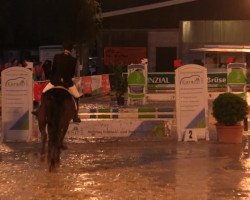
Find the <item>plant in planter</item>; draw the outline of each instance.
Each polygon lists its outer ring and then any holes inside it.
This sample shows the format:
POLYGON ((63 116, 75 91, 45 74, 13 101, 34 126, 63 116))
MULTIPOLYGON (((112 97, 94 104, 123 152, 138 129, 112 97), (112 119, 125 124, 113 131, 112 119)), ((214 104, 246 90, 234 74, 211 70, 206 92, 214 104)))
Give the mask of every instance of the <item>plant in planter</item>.
POLYGON ((115 92, 115 97, 116 95, 118 105, 124 105, 125 99, 124 95, 127 91, 127 77, 123 74, 126 70, 126 66, 122 65, 116 65, 118 66, 114 66, 113 71, 112 88, 115 92))
POLYGON ((224 93, 222 94, 221 94, 214 100, 213 105, 213 113, 212 113, 216 120, 217 121, 216 126, 218 137, 219 142, 226 143, 241 143, 242 141, 243 127, 241 123, 246 117, 248 111, 248 107, 247 103, 243 98, 238 95, 231 93, 224 93))

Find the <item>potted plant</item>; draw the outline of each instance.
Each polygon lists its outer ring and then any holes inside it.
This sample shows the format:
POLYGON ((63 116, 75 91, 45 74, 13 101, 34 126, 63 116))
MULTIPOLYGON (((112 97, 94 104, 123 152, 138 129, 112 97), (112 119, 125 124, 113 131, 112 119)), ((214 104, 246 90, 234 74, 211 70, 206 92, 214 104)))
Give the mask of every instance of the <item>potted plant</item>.
POLYGON ((117 100, 117 104, 120 105, 124 105, 125 101, 125 97, 124 96, 127 91, 127 77, 124 73, 126 70, 126 66, 122 65, 115 65, 113 69, 113 74, 112 87, 115 93, 116 98, 117 100))
POLYGON ((221 94, 214 100, 212 109, 213 111, 213 115, 217 122, 216 124, 216 128, 218 137, 218 141, 224 143, 242 143, 243 127, 242 122, 246 117, 248 110, 248 105, 246 101, 240 96, 236 94, 230 93, 224 93, 222 94, 221 94))

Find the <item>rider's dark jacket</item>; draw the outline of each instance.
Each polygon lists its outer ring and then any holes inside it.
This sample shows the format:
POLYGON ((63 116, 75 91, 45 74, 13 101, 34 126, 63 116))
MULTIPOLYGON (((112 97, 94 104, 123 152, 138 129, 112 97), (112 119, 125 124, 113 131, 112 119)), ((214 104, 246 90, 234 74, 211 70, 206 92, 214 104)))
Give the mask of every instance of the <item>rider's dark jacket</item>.
POLYGON ((51 83, 52 84, 56 86, 59 85, 63 86, 67 88, 73 86, 74 83, 73 83, 72 79, 74 76, 76 68, 76 58, 73 57, 69 54, 61 53, 63 54, 58 54, 54 56, 52 68, 52 72, 50 81, 51 83))

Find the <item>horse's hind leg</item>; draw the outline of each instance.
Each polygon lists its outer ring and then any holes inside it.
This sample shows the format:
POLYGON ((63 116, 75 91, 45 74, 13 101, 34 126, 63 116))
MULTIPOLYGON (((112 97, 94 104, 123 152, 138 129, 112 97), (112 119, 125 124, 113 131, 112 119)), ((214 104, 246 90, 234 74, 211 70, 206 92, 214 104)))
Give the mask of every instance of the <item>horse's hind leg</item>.
POLYGON ((60 143, 61 145, 60 146, 62 150, 64 150, 68 149, 68 146, 64 143, 64 139, 68 129, 70 121, 67 122, 65 121, 61 130, 60 135, 60 143))
POLYGON ((47 140, 46 125, 46 118, 45 113, 43 109, 40 109, 38 117, 38 122, 39 128, 41 135, 42 146, 41 151, 41 158, 43 161, 45 154, 45 148, 47 140))
POLYGON ((41 131, 41 138, 42 142, 41 155, 41 159, 44 160, 45 154, 45 148, 47 140, 47 134, 45 130, 43 131, 41 131))
POLYGON ((42 146, 41 153, 41 160, 44 160, 45 153, 45 149, 47 141, 47 136, 46 127, 46 123, 43 121, 39 121, 39 128, 41 135, 42 146))
POLYGON ((49 167, 49 172, 52 172, 55 167, 55 163, 53 158, 54 156, 53 157, 54 153, 54 148, 53 139, 50 133, 50 130, 49 132, 49 136, 48 145, 48 149, 47 160, 49 167))
POLYGON ((52 143, 53 143, 51 138, 49 138, 48 145, 48 149, 47 160, 49 167, 49 172, 52 172, 53 171, 55 167, 55 163, 53 158, 54 152, 54 148, 52 143))

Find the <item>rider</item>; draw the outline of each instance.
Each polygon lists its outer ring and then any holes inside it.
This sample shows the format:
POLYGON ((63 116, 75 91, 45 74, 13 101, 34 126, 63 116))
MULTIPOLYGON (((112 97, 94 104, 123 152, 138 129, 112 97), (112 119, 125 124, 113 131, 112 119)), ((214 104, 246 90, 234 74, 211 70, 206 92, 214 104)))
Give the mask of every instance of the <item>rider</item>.
POLYGON ((81 122, 81 121, 78 115, 79 107, 79 99, 81 96, 78 91, 72 80, 74 76, 76 70, 76 66, 77 60, 71 54, 72 48, 73 50, 73 45, 70 43, 64 43, 63 47, 64 49, 63 53, 55 55, 53 61, 51 74, 50 81, 43 90, 43 94, 44 93, 50 89, 54 88, 56 86, 62 86, 66 88, 67 88, 71 95, 75 98, 77 106, 77 110, 76 114, 73 119, 74 122, 81 122))

